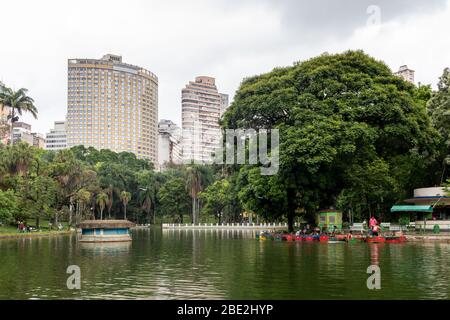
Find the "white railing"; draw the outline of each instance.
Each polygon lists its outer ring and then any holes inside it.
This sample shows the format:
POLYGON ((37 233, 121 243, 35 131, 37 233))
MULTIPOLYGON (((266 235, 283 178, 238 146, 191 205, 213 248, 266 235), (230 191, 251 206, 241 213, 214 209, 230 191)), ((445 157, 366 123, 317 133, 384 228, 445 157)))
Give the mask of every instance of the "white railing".
POLYGON ((221 223, 222 224, 215 223, 185 224, 166 223, 162 224, 162 229, 284 229, 288 227, 287 223, 263 223, 259 224, 251 223, 253 224, 247 223, 225 223, 227 224, 221 223))

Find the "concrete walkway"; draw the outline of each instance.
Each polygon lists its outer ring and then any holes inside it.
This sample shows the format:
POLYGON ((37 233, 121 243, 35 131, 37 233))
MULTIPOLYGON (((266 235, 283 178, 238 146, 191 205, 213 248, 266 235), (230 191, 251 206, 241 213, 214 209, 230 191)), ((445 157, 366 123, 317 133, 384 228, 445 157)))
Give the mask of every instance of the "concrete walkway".
POLYGON ((425 242, 445 242, 450 243, 450 234, 407 234, 405 235, 408 241, 425 242))

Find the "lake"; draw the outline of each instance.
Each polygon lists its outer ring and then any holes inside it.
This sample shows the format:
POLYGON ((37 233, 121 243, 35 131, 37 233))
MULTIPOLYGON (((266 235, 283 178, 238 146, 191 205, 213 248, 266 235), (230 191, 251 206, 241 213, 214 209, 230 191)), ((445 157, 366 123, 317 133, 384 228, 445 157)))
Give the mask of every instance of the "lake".
POLYGON ((164 230, 154 228, 133 230, 133 242, 118 244, 84 244, 77 242, 76 235, 6 240, 0 240, 0 299, 237 299, 450 299, 450 243, 368 244, 362 243, 350 244, 342 243, 336 244, 296 242, 260 241, 254 240, 254 231, 194 231, 164 230), (366 283, 368 277, 367 268, 371 265, 379 265, 381 273, 381 290, 368 290, 366 283), (81 290, 68 290, 66 283, 69 276, 66 271, 70 265, 79 265, 81 273, 81 290))

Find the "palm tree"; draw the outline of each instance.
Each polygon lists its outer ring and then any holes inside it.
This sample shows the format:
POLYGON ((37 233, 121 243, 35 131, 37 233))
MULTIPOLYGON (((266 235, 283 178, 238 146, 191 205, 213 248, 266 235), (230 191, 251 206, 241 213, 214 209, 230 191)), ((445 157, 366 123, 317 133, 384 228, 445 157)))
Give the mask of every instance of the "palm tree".
POLYGON ((104 219, 103 218, 103 211, 105 208, 106 204, 108 201, 108 196, 106 193, 102 192, 98 194, 96 198, 96 201, 100 208, 100 220, 104 219))
POLYGON ((75 195, 75 200, 77 201, 77 205, 76 222, 78 223, 82 217, 84 212, 85 212, 85 207, 89 202, 91 198, 91 193, 87 190, 85 188, 81 188, 75 195))
POLYGON ((28 112, 32 114, 34 118, 37 118, 38 111, 34 104, 34 100, 27 95, 28 89, 22 88, 17 91, 15 91, 10 88, 3 87, 0 91, 0 106, 2 111, 6 107, 10 108, 10 114, 7 119, 11 119, 10 136, 10 144, 13 144, 13 123, 18 120, 17 114, 21 116, 23 112, 28 112))
POLYGON ((130 193, 126 191, 122 191, 120 195, 120 198, 124 206, 124 217, 125 221, 127 219, 126 210, 127 205, 131 198, 131 194, 130 193))
POLYGON ((106 203, 108 212, 108 218, 111 219, 111 211, 113 204, 113 199, 114 189, 112 184, 110 184, 106 190, 107 196, 108 194, 108 199, 106 203))
POLYGON ((193 224, 198 223, 200 205, 199 204, 198 195, 210 181, 208 170, 205 166, 195 165, 188 167, 186 172, 187 178, 187 187, 190 195, 192 199, 192 214, 193 224))

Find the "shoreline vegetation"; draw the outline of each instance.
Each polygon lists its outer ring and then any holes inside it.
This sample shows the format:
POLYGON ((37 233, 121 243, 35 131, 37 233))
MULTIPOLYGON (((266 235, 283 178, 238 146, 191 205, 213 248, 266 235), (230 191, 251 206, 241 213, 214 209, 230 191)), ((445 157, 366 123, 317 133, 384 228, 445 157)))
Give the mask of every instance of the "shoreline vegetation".
POLYGON ((56 230, 48 231, 44 231, 28 232, 24 233, 14 232, 1 232, 1 229, 0 231, 0 240, 5 239, 12 239, 27 238, 46 237, 55 236, 66 235, 77 232, 74 230, 70 230, 54 231, 56 230))
MULTIPOLYGON (((169 164, 160 173, 149 160, 138 158, 132 153, 78 146, 56 152, 36 148, 24 143, 0 144, 0 220, 5 225, 13 225, 18 221, 33 221, 31 225, 40 230, 45 219, 55 226, 62 222, 73 227, 82 220, 103 219, 127 219, 138 224, 169 220, 174 223, 286 222, 291 233, 297 221, 315 224, 315 213, 324 209, 340 210, 346 223, 368 220, 372 216, 383 222, 393 222, 400 218, 390 213, 390 208, 411 196, 415 188, 434 186, 450 186, 450 120, 450 68, 445 68, 435 91, 428 85, 416 85, 396 76, 386 64, 360 51, 347 51, 339 54, 325 54, 259 75, 243 79, 230 106, 220 120, 221 129, 279 130, 280 145, 271 152, 279 155, 279 171, 272 175, 261 175, 261 168, 267 164, 169 164)), ((37 110, 24 88, 16 92, 5 87, 0 89, 0 108, 10 107, 14 121, 26 111, 36 116, 37 110)))

